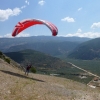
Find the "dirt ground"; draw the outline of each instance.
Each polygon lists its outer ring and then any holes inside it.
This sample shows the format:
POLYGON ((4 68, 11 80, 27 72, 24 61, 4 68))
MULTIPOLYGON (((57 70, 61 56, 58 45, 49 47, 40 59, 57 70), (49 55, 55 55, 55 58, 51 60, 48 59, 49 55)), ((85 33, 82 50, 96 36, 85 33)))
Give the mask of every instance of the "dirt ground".
POLYGON ((9 64, 8 64, 2 60, 0 60, 0 100, 100 100, 100 89, 95 89, 88 87, 88 86, 81 83, 76 82, 65 78, 61 78, 57 77, 44 75, 38 74, 31 74, 30 72, 29 76, 25 76, 23 71, 22 71, 17 68, 13 67, 9 64))

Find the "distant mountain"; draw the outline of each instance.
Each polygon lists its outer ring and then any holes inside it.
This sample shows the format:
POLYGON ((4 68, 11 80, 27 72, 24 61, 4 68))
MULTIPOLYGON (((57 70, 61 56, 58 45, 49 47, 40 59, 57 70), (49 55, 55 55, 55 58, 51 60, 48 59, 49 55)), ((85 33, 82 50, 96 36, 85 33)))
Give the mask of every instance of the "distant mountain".
POLYGON ((14 52, 23 50, 28 49, 30 49, 42 52, 53 56, 66 55, 67 57, 67 54, 71 51, 77 46, 80 44, 76 42, 67 42, 69 41, 61 42, 56 42, 50 41, 52 42, 48 42, 44 43, 42 42, 30 43, 22 44, 10 47, 10 48, 5 50, 8 52, 14 52))
POLYGON ((30 49, 42 52, 53 56, 60 57, 66 57, 68 54, 70 52, 80 44, 80 43, 90 40, 89 38, 72 37, 61 37, 45 36, 33 36, 31 37, 12 38, 1 38, 0 41, 0 50, 5 53, 8 52, 14 52, 27 49, 30 49))
POLYGON ((100 59, 100 38, 95 38, 97 39, 93 39, 89 41, 85 42, 81 44, 75 49, 74 49, 72 53, 68 55, 68 57, 78 59, 89 60, 96 59, 100 59))
POLYGON ((75 42, 80 43, 90 40, 90 38, 86 38, 74 37, 60 37, 46 36, 33 36, 31 37, 27 37, 13 38, 0 38, 0 50, 3 52, 8 52, 8 50, 11 51, 9 49, 13 47, 11 46, 17 46, 27 44, 38 43, 42 43, 57 42, 57 43, 64 42, 75 42))

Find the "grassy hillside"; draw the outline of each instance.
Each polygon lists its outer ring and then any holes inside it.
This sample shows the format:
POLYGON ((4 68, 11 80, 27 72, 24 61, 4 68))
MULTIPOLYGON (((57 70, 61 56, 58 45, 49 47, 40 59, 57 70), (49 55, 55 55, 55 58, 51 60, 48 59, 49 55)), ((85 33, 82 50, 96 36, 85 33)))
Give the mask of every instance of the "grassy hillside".
POLYGON ((54 76, 50 76, 38 74, 34 74, 30 73, 28 77, 23 74, 25 73, 16 67, 6 62, 2 59, 0 59, 0 99, 3 100, 84 100, 99 100, 100 98, 100 93, 99 95, 100 90, 97 88, 94 89, 89 87, 88 86, 78 82, 73 81, 68 79, 55 77, 54 76))
POLYGON ((68 55, 69 58, 73 58, 78 59, 87 60, 100 59, 100 44, 99 46, 100 42, 100 38, 96 38, 96 39, 91 40, 83 43, 79 45, 76 49, 74 49, 72 53, 68 55))
POLYGON ((38 67, 51 68, 56 68, 65 67, 66 66, 67 68, 67 64, 68 63, 64 62, 58 58, 54 57, 51 56, 37 51, 31 50, 27 49, 29 50, 18 51, 20 52, 15 52, 5 53, 5 54, 17 62, 21 64, 25 64, 24 65, 28 63, 30 63, 34 66, 38 67))
POLYGON ((14 60, 19 63, 24 67, 26 67, 27 64, 30 63, 37 69, 37 73, 45 74, 50 75, 55 74, 60 77, 63 77, 77 81, 87 84, 93 77, 87 75, 87 78, 83 79, 82 80, 79 76, 83 73, 84 73, 84 72, 78 69, 73 67, 68 63, 63 60, 59 59, 60 58, 53 57, 49 55, 39 52, 32 50, 22 50, 24 51, 14 52, 6 53, 7 57, 8 56, 14 60))
POLYGON ((0 51, 0 58, 3 62, 7 62, 6 63, 11 65, 12 66, 20 69, 23 70, 22 66, 20 66, 20 64, 16 62, 4 54, 0 51))
POLYGON ((84 60, 72 59, 66 58, 68 59, 63 59, 68 62, 68 61, 80 67, 81 68, 82 68, 95 74, 99 76, 100 76, 100 61, 96 60, 84 60))

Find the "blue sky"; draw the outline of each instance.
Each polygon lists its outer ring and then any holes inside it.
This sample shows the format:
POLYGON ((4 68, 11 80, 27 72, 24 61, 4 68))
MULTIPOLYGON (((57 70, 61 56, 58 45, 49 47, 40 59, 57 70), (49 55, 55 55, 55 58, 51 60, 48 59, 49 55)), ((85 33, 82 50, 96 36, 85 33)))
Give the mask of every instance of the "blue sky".
MULTIPOLYGON (((11 35, 15 25, 20 21, 24 19, 31 18, 33 18, 45 20, 49 21, 56 25, 58 29, 58 36, 62 36, 66 37, 75 36, 84 37, 95 38, 100 37, 100 0, 15 0, 0 0, 0 37, 11 37, 11 35)), ((25 30, 21 33, 20 33, 19 37, 23 36, 29 36, 46 35, 51 35, 51 32, 46 26, 42 25, 36 25, 25 30)))

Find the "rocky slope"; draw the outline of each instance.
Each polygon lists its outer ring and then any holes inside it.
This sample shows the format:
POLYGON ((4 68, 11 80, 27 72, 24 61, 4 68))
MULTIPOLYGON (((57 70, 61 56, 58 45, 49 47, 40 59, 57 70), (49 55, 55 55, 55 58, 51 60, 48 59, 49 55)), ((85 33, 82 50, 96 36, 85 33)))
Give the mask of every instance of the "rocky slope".
POLYGON ((36 74, 31 74, 30 72, 29 76, 25 76, 23 71, 18 68, 14 65, 13 66, 4 61, 5 60, 0 59, 0 100, 100 100, 100 90, 98 88, 94 89, 87 86, 81 83, 76 82, 68 79, 51 76, 36 74))

